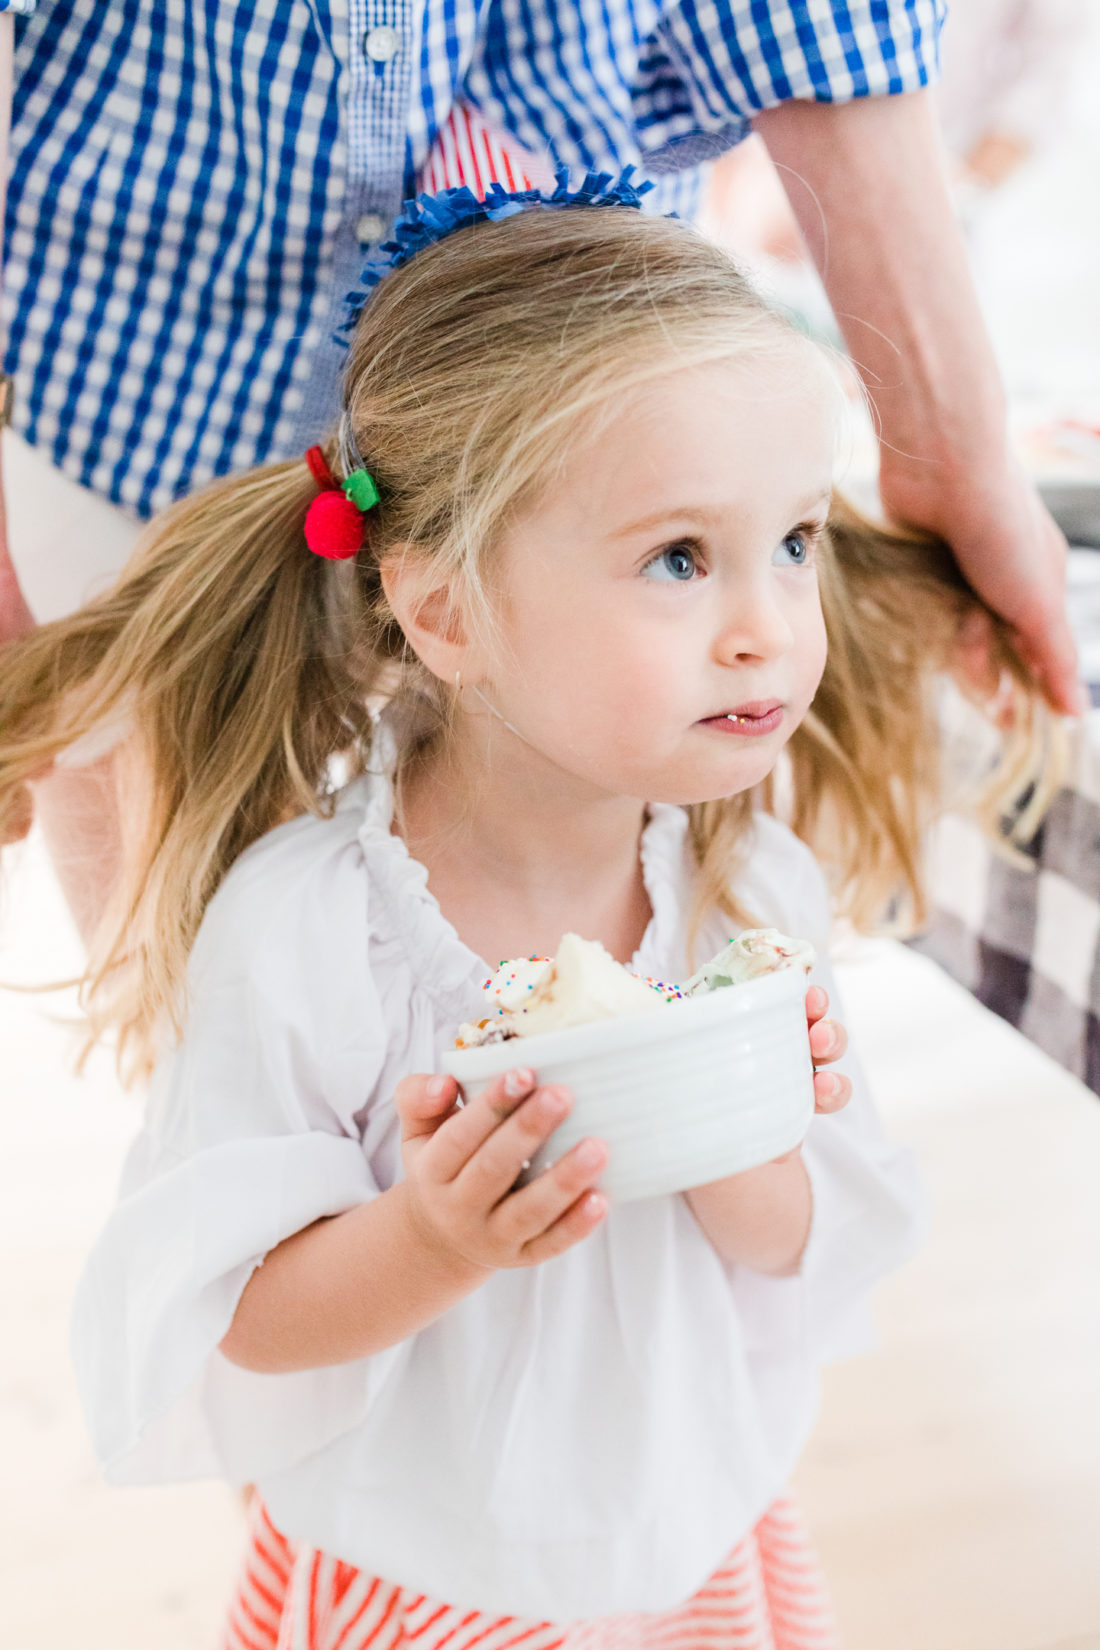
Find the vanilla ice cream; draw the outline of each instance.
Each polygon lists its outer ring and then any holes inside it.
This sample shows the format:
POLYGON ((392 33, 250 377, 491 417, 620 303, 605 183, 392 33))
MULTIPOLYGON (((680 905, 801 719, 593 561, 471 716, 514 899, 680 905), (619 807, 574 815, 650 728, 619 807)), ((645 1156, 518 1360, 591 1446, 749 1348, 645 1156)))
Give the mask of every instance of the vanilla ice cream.
POLYGON ((564 936, 554 959, 536 957, 506 960, 484 984, 486 1017, 461 1025, 455 1046, 469 1048, 563 1029, 604 1019, 652 1013, 681 997, 699 996, 792 966, 808 971, 815 957, 808 942, 790 938, 773 929, 745 930, 681 987, 642 979, 614 960, 598 942, 585 940, 571 933, 564 936))
POLYGON ((726 947, 679 988, 684 997, 698 996, 713 990, 739 984, 788 967, 799 967, 808 972, 813 965, 815 956, 813 948, 808 942, 790 938, 774 928, 746 930, 730 940, 726 947))

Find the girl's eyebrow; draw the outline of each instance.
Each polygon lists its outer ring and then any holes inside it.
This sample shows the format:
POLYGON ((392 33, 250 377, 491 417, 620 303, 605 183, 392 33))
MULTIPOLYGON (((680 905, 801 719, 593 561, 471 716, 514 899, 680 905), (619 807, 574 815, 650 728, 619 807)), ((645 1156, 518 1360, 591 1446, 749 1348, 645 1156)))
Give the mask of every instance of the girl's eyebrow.
POLYGON ((678 521, 721 522, 728 518, 734 506, 716 507, 696 505, 692 506, 663 508, 613 531, 610 536, 614 538, 623 537, 645 531, 651 531, 663 523, 674 520, 678 521))
MULTIPOLYGON (((651 531, 668 521, 697 521, 701 523, 723 523, 737 507, 731 504, 727 506, 694 505, 675 508, 663 508, 614 530, 609 536, 613 538, 627 537, 637 533, 651 531)), ((826 484, 807 493, 802 500, 795 504, 790 513, 792 517, 799 517, 830 502, 832 494, 831 484, 826 484)))
POLYGON ((802 501, 795 507, 795 514, 805 514, 823 505, 827 506, 831 504, 833 493, 833 488, 830 481, 806 493, 802 501))

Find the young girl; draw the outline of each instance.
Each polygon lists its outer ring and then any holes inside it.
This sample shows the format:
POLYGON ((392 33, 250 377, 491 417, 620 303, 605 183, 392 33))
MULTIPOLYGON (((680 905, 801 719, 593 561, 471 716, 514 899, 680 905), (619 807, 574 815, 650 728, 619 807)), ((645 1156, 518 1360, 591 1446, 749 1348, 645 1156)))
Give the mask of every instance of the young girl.
MULTIPOLYGON (((798 1152, 691 1192, 611 1208, 598 1187, 608 1148, 589 1139, 525 1188, 515 1178, 572 1103, 521 1063, 463 1109, 453 1081, 432 1075, 499 957, 554 952, 564 931, 580 931, 642 974, 678 979, 748 918, 814 941, 827 990, 828 896, 805 839, 819 846, 849 910, 866 919, 900 891, 919 901, 918 840, 937 786, 930 684, 979 610, 939 548, 873 532, 840 510, 827 532, 837 399, 822 357, 754 294, 722 254, 680 223, 643 217, 630 188, 476 206, 454 193, 411 213, 353 333, 341 429, 325 451, 217 485, 162 518, 113 594, 6 651, 0 676, 1 803, 73 741, 124 719, 127 759, 146 790, 125 859, 130 878, 88 977, 94 1027, 116 1027, 125 1062, 155 1069, 148 1117, 75 1306, 76 1363, 97 1451, 120 1483, 213 1474, 255 1485, 250 1548, 225 1641, 233 1650, 549 1646, 828 1646, 828 1610, 785 1486, 811 1424, 819 1363, 858 1342, 868 1287, 911 1248, 915 1200, 908 1158, 883 1138, 857 1071, 815 1078, 820 1112, 798 1152), (772 813, 778 765, 791 829, 772 813)), ((1007 638, 990 622, 983 651, 1007 753, 997 774, 1007 795, 1030 763, 1037 715, 1007 638)), ((821 1064, 844 1046, 817 991, 807 1001, 821 1064)))

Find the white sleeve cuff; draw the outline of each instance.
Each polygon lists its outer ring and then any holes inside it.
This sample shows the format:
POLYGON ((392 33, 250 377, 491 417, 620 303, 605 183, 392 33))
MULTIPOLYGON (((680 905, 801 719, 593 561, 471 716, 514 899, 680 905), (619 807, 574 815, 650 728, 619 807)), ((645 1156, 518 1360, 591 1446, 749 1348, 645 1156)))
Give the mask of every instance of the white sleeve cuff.
POLYGON ((72 1331, 74 1364, 96 1451, 113 1481, 138 1482, 213 1476, 240 1482, 292 1465, 356 1424, 367 1403, 367 1360, 317 1371, 264 1376, 238 1368, 217 1352, 247 1281, 270 1249, 319 1218, 339 1214, 378 1194, 359 1140, 318 1132, 288 1136, 226 1142, 169 1168, 121 1201, 90 1256, 75 1298, 72 1331))

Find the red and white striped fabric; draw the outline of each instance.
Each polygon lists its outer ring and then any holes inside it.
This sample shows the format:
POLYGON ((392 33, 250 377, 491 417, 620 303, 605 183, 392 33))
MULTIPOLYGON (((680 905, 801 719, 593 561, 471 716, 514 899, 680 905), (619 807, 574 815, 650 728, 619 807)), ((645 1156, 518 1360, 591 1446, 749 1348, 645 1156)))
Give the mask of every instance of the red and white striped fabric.
POLYGON ((838 1638, 824 1583, 800 1513, 789 1498, 779 1498, 699 1592, 672 1612, 609 1617, 563 1626, 453 1607, 369 1575, 305 1545, 288 1541, 275 1529, 257 1496, 250 1511, 248 1548, 220 1650, 562 1650, 838 1650, 838 1638))
POLYGON ((534 188, 545 190, 554 188, 553 170, 549 162, 531 154, 507 134, 488 126, 476 111, 456 105, 439 133, 418 182, 421 192, 435 193, 447 188, 467 185, 479 199, 484 198, 491 183, 497 181, 510 191, 534 188))

